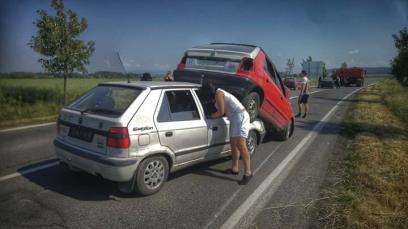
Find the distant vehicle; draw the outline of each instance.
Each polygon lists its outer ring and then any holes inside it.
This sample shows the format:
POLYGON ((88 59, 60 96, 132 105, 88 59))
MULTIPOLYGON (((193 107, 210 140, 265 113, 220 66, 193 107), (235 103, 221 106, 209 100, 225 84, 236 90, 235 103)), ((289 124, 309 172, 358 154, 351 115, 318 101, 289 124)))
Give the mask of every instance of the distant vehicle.
POLYGON ((300 79, 296 79, 295 84, 296 84, 296 88, 297 90, 301 90, 304 84, 304 81, 300 79))
POLYGON ((296 78, 294 77, 287 77, 284 79, 284 83, 286 87, 292 90, 296 90, 297 86, 296 88, 296 78))
POLYGON ((364 85, 364 80, 366 72, 365 69, 356 67, 352 67, 354 68, 348 68, 338 69, 336 72, 336 77, 337 75, 340 79, 340 81, 341 85, 345 86, 349 86, 352 84, 353 84, 360 87, 364 85))
POLYGON ((320 88, 334 88, 335 83, 334 82, 332 79, 326 78, 324 79, 320 79, 318 82, 318 83, 317 87, 320 88))
MULTIPOLYGON (((212 119, 205 116, 206 110, 202 105, 199 91, 201 85, 181 82, 148 82, 126 83, 114 82, 116 83, 103 83, 92 89, 61 110, 57 124, 57 135, 54 141, 56 155, 59 160, 73 170, 82 170, 94 175, 118 182, 120 189, 127 192, 135 190, 144 195, 149 195, 159 191, 164 184, 170 172, 204 161, 213 160, 230 154, 229 133, 229 122, 227 118, 212 119)), ((254 154, 257 146, 263 139, 265 132, 263 122, 258 119, 251 123, 247 144, 250 155, 254 154)))
POLYGON ((224 43, 212 43, 212 44, 193 47, 187 50, 180 62, 177 69, 174 73, 175 81, 198 83, 205 81, 210 82, 216 86, 228 91, 238 98, 242 103, 250 115, 251 121, 256 119, 258 115, 264 120, 268 130, 275 130, 283 141, 292 135, 294 127, 294 118, 289 97, 289 89, 286 88, 274 65, 264 51, 259 47, 253 45, 224 43))

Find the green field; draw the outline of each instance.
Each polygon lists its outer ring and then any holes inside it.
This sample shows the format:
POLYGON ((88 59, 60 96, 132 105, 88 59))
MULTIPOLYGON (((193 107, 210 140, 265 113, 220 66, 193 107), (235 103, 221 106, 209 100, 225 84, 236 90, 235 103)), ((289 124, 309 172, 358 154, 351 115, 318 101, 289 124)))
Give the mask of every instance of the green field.
MULTIPOLYGON (((59 109, 62 107, 63 97, 63 79, 55 79, 51 78, 41 79, 0 79, 0 128, 36 123, 51 121, 55 120, 59 109)), ((94 78, 82 79, 74 78, 72 79, 68 79, 68 84, 67 88, 68 92, 68 100, 71 101, 86 91, 102 82, 117 81, 126 81, 126 79, 98 79, 94 78)))

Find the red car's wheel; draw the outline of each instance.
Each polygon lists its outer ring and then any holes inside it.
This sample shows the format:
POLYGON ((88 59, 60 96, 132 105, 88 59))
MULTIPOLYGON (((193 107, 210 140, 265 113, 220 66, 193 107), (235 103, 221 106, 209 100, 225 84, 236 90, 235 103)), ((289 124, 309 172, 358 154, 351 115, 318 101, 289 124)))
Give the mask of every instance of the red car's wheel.
POLYGON ((257 92, 252 92, 246 96, 243 100, 242 102, 250 117, 250 122, 253 122, 256 118, 258 115, 259 110, 260 106, 260 98, 257 92))

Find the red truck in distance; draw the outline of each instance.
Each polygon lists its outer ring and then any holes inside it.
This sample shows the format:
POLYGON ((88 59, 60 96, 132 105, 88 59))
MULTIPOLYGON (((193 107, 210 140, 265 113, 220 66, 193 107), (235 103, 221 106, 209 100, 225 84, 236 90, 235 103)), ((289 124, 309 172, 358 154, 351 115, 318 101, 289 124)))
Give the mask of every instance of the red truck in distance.
POLYGON ((338 69, 336 72, 336 76, 340 78, 340 81, 341 85, 345 86, 349 86, 352 84, 353 84, 360 87, 364 85, 364 80, 366 72, 367 71, 363 68, 355 67, 351 68, 346 68, 338 69))

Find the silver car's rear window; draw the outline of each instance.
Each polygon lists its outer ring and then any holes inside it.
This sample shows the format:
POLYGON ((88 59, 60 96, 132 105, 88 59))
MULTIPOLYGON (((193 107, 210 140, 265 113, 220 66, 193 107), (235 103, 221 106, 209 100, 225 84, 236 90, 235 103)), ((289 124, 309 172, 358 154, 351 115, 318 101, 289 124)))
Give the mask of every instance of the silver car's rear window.
POLYGON ((111 116, 119 116, 123 114, 129 106, 139 95, 142 91, 142 89, 113 85, 111 86, 104 85, 102 86, 98 86, 92 89, 74 101, 74 102, 67 106, 67 108, 83 112, 111 116))

